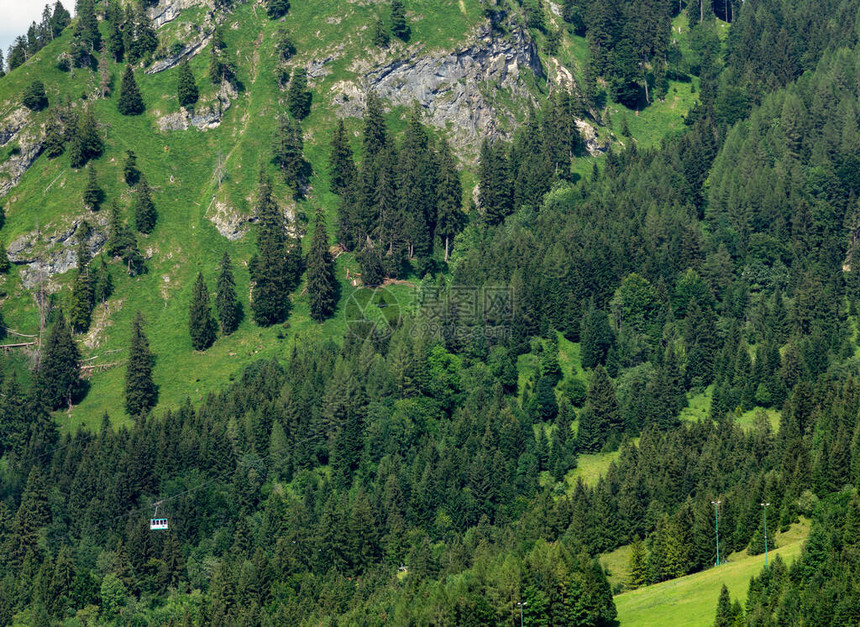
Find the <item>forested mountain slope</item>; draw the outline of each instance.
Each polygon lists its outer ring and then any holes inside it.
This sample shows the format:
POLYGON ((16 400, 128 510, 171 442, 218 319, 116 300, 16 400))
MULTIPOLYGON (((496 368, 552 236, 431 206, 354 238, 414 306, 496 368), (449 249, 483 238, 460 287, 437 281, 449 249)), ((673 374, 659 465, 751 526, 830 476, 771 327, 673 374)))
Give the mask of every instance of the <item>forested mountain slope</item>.
POLYGON ((3 199, 2 312, 7 338, 0 399, 0 622, 24 624, 512 624, 610 625, 618 617, 611 594, 709 568, 716 562, 714 502, 720 502, 720 554, 764 551, 763 503, 769 503, 770 525, 786 530, 803 516, 813 519, 809 544, 790 572, 776 565, 751 583, 746 612, 723 598, 719 620, 852 623, 860 448, 857 336, 857 152, 860 61, 854 3, 699 2, 599 0, 463 2, 106 2, 79 0, 74 21, 57 5, 12 48, 0 83, 3 199), (596 555, 631 544, 630 578, 613 589, 596 555), (612 454, 606 473, 589 483, 573 480, 580 455, 612 454), (150 517, 168 520, 168 530, 150 529, 150 517), (689 403, 702 419, 681 420, 689 403))

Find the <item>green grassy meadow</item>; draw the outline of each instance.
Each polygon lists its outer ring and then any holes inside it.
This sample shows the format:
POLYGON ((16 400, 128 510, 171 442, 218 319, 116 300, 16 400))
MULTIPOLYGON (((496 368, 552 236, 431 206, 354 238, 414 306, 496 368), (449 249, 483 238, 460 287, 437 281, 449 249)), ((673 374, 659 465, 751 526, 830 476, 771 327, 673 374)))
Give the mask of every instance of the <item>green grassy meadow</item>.
MULTIPOLYGON (((733 599, 745 600, 750 578, 759 574, 764 564, 764 555, 749 556, 742 552, 729 555, 728 562, 723 565, 698 573, 620 594, 615 597, 619 623, 624 627, 655 627, 669 625, 680 627, 705 627, 713 624, 717 601, 722 585, 726 585, 733 599)), ((799 524, 793 525, 785 534, 778 534, 776 539, 778 548, 768 553, 769 560, 778 554, 788 563, 792 563, 800 554, 803 544, 809 533, 809 520, 802 520, 799 524)), ((629 557, 629 547, 624 547, 602 557, 601 562, 610 569, 612 584, 622 581, 626 575, 626 561, 629 557)))

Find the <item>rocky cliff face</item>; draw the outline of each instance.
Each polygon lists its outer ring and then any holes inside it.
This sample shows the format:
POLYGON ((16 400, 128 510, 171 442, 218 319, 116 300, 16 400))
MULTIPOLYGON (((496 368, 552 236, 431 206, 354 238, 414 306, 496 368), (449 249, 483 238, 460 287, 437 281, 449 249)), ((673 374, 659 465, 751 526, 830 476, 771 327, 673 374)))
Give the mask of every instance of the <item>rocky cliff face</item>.
POLYGON ((18 182, 42 151, 43 136, 41 128, 27 126, 30 119, 29 111, 22 107, 7 115, 0 125, 0 147, 15 146, 9 158, 0 165, 0 198, 5 197, 18 182))
POLYGON ((546 77, 536 47, 526 31, 517 25, 510 26, 508 33, 500 34, 487 25, 479 30, 467 46, 457 51, 441 55, 425 54, 420 50, 407 59, 394 61, 363 73, 358 80, 340 84, 334 101, 343 116, 361 116, 364 108, 364 94, 371 89, 393 105, 410 106, 417 101, 426 111, 430 122, 439 127, 452 129, 454 142, 464 151, 475 153, 480 136, 507 136, 515 124, 515 112, 509 104, 535 102, 530 84, 546 77))
POLYGON ((29 289, 35 287, 39 282, 57 274, 62 274, 77 266, 75 233, 86 218, 91 227, 88 242, 92 256, 99 254, 107 239, 107 216, 100 214, 94 215, 90 214, 85 216, 79 216, 61 224, 49 225, 39 231, 34 231, 21 236, 10 243, 7 248, 9 260, 14 264, 24 266, 20 273, 23 285, 29 289))

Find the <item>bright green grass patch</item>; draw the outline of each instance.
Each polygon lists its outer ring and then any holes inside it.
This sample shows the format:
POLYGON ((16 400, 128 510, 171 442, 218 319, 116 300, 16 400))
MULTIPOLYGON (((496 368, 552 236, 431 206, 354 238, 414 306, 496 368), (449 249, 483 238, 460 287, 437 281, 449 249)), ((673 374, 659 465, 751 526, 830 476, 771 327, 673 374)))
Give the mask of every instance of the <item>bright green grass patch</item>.
POLYGON ((606 474, 611 463, 619 458, 620 450, 607 453, 587 454, 581 454, 577 456, 577 466, 565 476, 565 483, 568 491, 572 491, 580 477, 586 485, 591 486, 596 485, 599 479, 606 474))
POLYGON ((738 426, 747 431, 751 430, 754 426, 756 415, 761 412, 765 414, 769 421, 771 428, 774 432, 778 431, 781 420, 781 412, 777 409, 757 407, 740 415, 735 421, 738 426))
POLYGON ((637 112, 615 103, 610 103, 607 109, 610 125, 617 139, 626 145, 631 139, 622 136, 623 120, 626 119, 629 130, 639 147, 651 147, 657 145, 665 137, 680 133, 684 127, 684 118, 697 101, 699 87, 697 77, 689 82, 670 81, 668 92, 663 102, 655 100, 642 111, 637 112))
POLYGON ((713 391, 713 385, 707 387, 704 391, 694 395, 688 395, 688 405, 680 413, 680 419, 685 422, 696 422, 700 420, 704 420, 709 419, 711 402, 713 391))
MULTIPOLYGON (((701 572, 615 596, 619 624, 626 626, 651 626, 672 625, 678 627, 709 626, 713 624, 717 600, 723 583, 727 586, 733 599, 745 600, 750 578, 759 574, 764 564, 764 555, 750 557, 743 554, 731 555, 727 564, 701 572)), ((778 554, 789 564, 796 559, 809 532, 809 523, 805 520, 794 526, 786 533, 777 535, 777 549, 769 552, 769 559, 778 554)), ((609 561, 610 565, 616 564, 616 571, 621 558, 619 553, 609 561)), ((619 572, 612 576, 624 576, 619 572)))

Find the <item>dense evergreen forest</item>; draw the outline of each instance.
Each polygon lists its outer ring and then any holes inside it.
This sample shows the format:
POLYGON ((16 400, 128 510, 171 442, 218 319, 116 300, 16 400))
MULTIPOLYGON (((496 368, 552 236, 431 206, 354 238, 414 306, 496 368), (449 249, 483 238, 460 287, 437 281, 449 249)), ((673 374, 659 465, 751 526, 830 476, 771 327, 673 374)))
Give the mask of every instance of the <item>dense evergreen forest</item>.
MULTIPOLYGON (((847 625, 860 623, 860 358, 857 328, 860 305, 860 13, 852 1, 498 0, 481 4, 481 24, 501 39, 518 15, 545 56, 580 39, 587 58, 572 82, 539 91, 513 132, 480 136, 473 159, 415 103, 395 116, 374 90, 362 95, 361 120, 334 123, 320 147, 302 128, 323 103, 288 29, 276 31, 277 72, 269 79, 280 109, 253 170, 254 189, 242 189, 255 215, 246 258, 219 252, 217 266, 195 269, 181 304, 188 353, 203 356, 243 328, 275 329, 283 348, 277 357, 256 360, 217 391, 164 409, 153 371, 176 366, 152 348, 159 329, 150 311, 132 311, 120 383, 99 428, 66 429, 62 417, 84 398, 101 394, 80 351, 101 313, 153 270, 153 238, 174 210, 132 137, 122 149, 116 181, 105 182, 111 128, 89 106, 55 97, 49 84, 34 80, 15 98, 44 125, 38 160, 61 160, 86 180, 75 202, 88 212, 74 232, 74 266, 61 293, 35 295, 44 338, 27 367, 6 352, 0 365, 0 624, 333 625, 615 625, 619 618, 612 595, 715 567, 718 555, 766 551, 762 503, 769 504, 770 534, 811 518, 810 536, 793 565, 777 556, 752 580, 743 606, 724 588, 714 611, 717 625, 847 625), (643 147, 631 133, 613 136, 604 155, 589 157, 580 123, 610 124, 610 102, 632 118, 667 97, 678 83, 698 86, 683 128, 643 147), (612 585, 600 555, 630 545, 629 577, 612 585), (591 482, 576 473, 582 458, 603 454, 613 461, 591 482), (304 297, 314 332, 289 334, 304 297), (355 262, 350 282, 341 281, 342 255, 355 262), (689 33, 682 51, 674 26, 679 19, 689 33), (150 518, 168 519, 168 530, 151 530, 150 518), (693 402, 705 407, 694 421, 687 410, 693 402), (714 505, 720 501, 718 545, 714 505)), ((74 19, 59 1, 10 48, 0 89, 57 38, 66 37, 50 71, 84 74, 121 120, 145 118, 154 104, 143 68, 174 58, 170 97, 191 120, 211 93, 242 93, 248 80, 226 40, 238 1, 216 0, 202 82, 181 50, 166 47, 150 17, 155 3, 78 0, 74 19)), ((377 49, 409 45, 419 4, 392 0, 366 28, 377 49)), ((288 0, 265 0, 260 15, 277 22, 296 10, 288 0)), ((6 248, 0 243, 0 272, 11 272, 6 248)))

